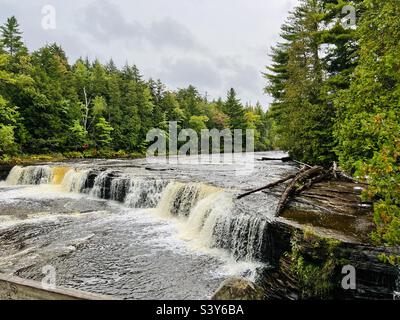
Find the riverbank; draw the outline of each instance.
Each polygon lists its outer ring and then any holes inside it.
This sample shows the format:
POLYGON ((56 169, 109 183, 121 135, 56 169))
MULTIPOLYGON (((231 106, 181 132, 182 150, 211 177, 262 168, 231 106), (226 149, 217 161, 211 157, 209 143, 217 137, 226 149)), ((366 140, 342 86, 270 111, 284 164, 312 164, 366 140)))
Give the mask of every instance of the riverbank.
POLYGON ((51 163, 60 162, 75 161, 85 159, 118 159, 131 160, 143 158, 146 155, 143 153, 127 153, 124 151, 104 151, 91 150, 84 152, 70 152, 66 153, 40 154, 30 155, 32 154, 26 154, 14 156, 6 156, 0 157, 0 180, 5 180, 8 174, 13 167, 17 165, 24 166, 35 165, 43 163, 51 163))
POLYGON ((92 149, 87 151, 81 152, 53 153, 49 154, 22 154, 13 156, 9 156, 3 155, 0 159, 0 165, 29 165, 46 162, 59 162, 68 160, 87 159, 125 159, 129 160, 136 159, 144 157, 145 153, 133 152, 118 151, 98 150, 92 149))
MULTIPOLYGON (((164 164, 162 168, 139 159, 134 161, 109 160, 75 161, 24 168, 15 168, 8 184, 4 184, 0 208, 8 225, 3 231, 5 249, 9 251, 6 271, 28 279, 40 279, 41 266, 51 264, 57 268, 62 286, 103 294, 121 295, 128 298, 148 297, 165 285, 165 270, 181 270, 169 274, 168 283, 189 283, 178 290, 168 286, 163 294, 168 298, 181 296, 199 298, 196 290, 200 290, 202 297, 209 297, 225 277, 250 277, 265 289, 266 299, 390 299, 397 290, 398 268, 382 262, 379 258, 382 254, 399 254, 386 248, 375 247, 359 234, 369 235, 367 224, 360 223, 360 219, 370 217, 373 213, 356 210, 351 214, 309 211, 305 208, 291 207, 278 218, 275 214, 279 198, 273 193, 256 193, 237 200, 237 195, 260 186, 260 180, 269 183, 296 172, 297 168, 291 163, 256 161, 253 170, 246 175, 237 175, 232 169, 215 165, 190 165, 164 164), (344 290, 341 285, 343 277, 342 270, 349 265, 355 268, 357 290, 344 290), (109 283, 109 277, 118 270, 130 280, 129 291, 122 290, 116 282, 109 283), (96 264, 88 267, 95 276, 88 282, 82 282, 82 260, 96 259, 96 264), (161 249, 167 242, 166 259, 160 265, 158 260, 142 253, 161 249), (98 255, 98 250, 106 245, 114 248, 112 255, 98 255), (144 247, 142 251, 130 246, 136 237, 144 247), (199 271, 191 281, 182 276, 194 271, 199 271), (32 251, 21 251, 27 241, 32 251), (141 261, 140 273, 144 278, 138 277, 137 268, 141 261), (211 272, 215 276, 197 279, 211 272), (26 269, 27 260, 31 264, 33 259, 37 260, 26 269), (34 252, 35 248, 40 249, 40 255, 34 252), (153 274, 147 267, 153 265, 153 274), (70 270, 76 270, 71 279, 70 270), (26 239, 27 232, 33 236, 26 239), (143 287, 137 286, 143 280, 143 287), (130 272, 125 275, 127 266, 130 272), (146 290, 136 291, 139 287, 146 290)), ((347 192, 354 190, 355 185, 348 185, 347 192)), ((359 197, 359 195, 346 193, 346 197, 359 197)), ((334 186, 329 184, 330 193, 335 191, 334 186)))

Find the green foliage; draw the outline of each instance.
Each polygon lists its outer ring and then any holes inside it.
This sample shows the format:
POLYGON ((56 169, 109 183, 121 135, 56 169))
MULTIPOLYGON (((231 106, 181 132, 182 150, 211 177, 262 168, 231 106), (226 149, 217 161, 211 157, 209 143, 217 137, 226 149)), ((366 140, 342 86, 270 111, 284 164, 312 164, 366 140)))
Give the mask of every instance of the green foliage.
POLYGON ((73 151, 69 151, 71 152, 67 152, 63 153, 63 156, 68 159, 77 159, 84 158, 84 156, 81 152, 73 151))
POLYGON ((22 51, 27 51, 22 41, 22 33, 19 29, 19 25, 15 17, 13 16, 8 18, 4 26, 1 26, 0 29, 1 34, 0 41, 4 50, 12 56, 14 56, 22 51))
POLYGON ((266 91, 275 99, 269 111, 269 116, 273 119, 276 131, 275 137, 278 147, 288 151, 292 157, 307 163, 327 165, 337 159, 334 150, 336 143, 333 134, 336 112, 334 107, 333 100, 339 90, 347 87, 349 83, 349 76, 354 68, 355 62, 354 53, 356 47, 354 43, 356 37, 352 29, 344 29, 337 18, 341 14, 341 10, 345 3, 340 1, 302 0, 290 15, 287 21, 282 27, 281 37, 283 42, 277 44, 272 50, 272 65, 268 67, 265 76, 268 81, 266 91))
MULTIPOLYGON (((178 129, 193 128, 197 131, 208 128, 222 130, 229 127, 243 130, 248 126, 256 129, 258 138, 257 149, 266 150, 265 113, 259 105, 256 110, 245 110, 232 89, 227 100, 208 101, 206 97, 201 96, 196 88, 191 86, 173 92, 166 90, 165 85, 159 80, 144 81, 137 67, 128 65, 119 69, 111 59, 105 66, 98 60, 79 59, 71 66, 63 49, 58 44, 49 44, 31 53, 25 48, 17 20, 12 16, 1 29, 2 39, 0 54, 0 124, 13 127, 15 145, 18 151, 24 153, 45 153, 58 152, 72 155, 76 152, 83 152, 85 157, 107 156, 122 149, 120 156, 142 154, 148 146, 146 139, 147 132, 153 128, 168 129, 168 121, 178 121, 178 129), (102 154, 102 149, 106 149, 106 154, 102 154)), ((7 136, 11 139, 10 127, 7 136)))
POLYGON ((400 140, 400 76, 399 72, 400 60, 400 44, 398 40, 400 35, 400 2, 396 0, 379 1, 375 0, 364 0, 365 11, 357 32, 359 39, 359 60, 348 89, 341 91, 336 102, 339 119, 336 125, 335 136, 338 142, 337 151, 342 165, 350 171, 361 177, 368 177, 367 181, 370 185, 366 196, 377 201, 375 205, 375 220, 377 229, 372 238, 378 243, 393 246, 400 245, 400 140))
POLYGON ((15 154, 17 150, 17 147, 15 143, 14 132, 14 127, 10 126, 6 126, 2 124, 0 124, 0 155, 5 154, 15 154))
POLYGON ((96 125, 95 136, 96 136, 95 140, 97 141, 97 145, 101 148, 105 148, 107 149, 109 148, 112 141, 111 132, 114 130, 105 119, 105 118, 101 117, 96 125))
POLYGON ((328 299, 332 290, 336 288, 334 276, 336 267, 340 262, 335 255, 335 250, 339 243, 338 241, 318 237, 310 231, 307 231, 302 234, 300 232, 296 233, 292 236, 291 243, 292 252, 288 255, 291 261, 291 272, 295 275, 298 280, 302 299, 328 299))
POLYGON ((83 145, 87 142, 88 138, 88 134, 84 127, 82 126, 78 120, 73 120, 73 122, 69 129, 69 133, 70 145, 77 150, 83 147, 83 145))
MULTIPOLYGON (((381 1, 377 0, 356 0, 351 2, 357 13, 357 28, 343 28, 340 17, 346 1, 301 0, 282 27, 281 42, 272 49, 272 64, 267 69, 265 76, 268 82, 266 90, 274 99, 267 116, 272 120, 272 144, 290 152, 291 156, 306 163, 328 165, 338 159, 342 168, 368 182, 369 187, 365 197, 374 201, 374 219, 377 227, 372 237, 376 243, 394 247, 400 245, 400 103, 400 42, 400 2, 396 0, 381 1)), ((387 257, 392 263, 397 257, 387 257)))
POLYGON ((225 104, 224 102, 223 109, 224 113, 228 116, 228 122, 229 128, 233 130, 238 129, 246 129, 245 111, 240 101, 237 97, 236 91, 232 87, 228 92, 227 98, 225 104))
POLYGON ((189 121, 189 127, 198 133, 201 133, 201 130, 207 129, 207 125, 206 124, 209 120, 210 119, 206 116, 192 116, 189 121))

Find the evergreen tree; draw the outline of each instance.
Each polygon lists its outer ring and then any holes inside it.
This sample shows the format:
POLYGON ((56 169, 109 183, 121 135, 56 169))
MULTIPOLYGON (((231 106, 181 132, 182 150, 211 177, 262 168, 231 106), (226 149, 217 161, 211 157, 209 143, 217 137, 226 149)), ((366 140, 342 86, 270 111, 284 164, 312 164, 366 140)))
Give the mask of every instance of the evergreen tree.
POLYGON ((69 131, 69 136, 68 134, 69 140, 69 146, 76 151, 81 150, 83 146, 83 145, 87 143, 88 133, 78 120, 74 120, 72 125, 70 126, 69 131))
POLYGON ((27 50, 22 40, 22 33, 19 29, 19 24, 15 16, 11 16, 13 17, 8 18, 5 24, 0 27, 1 35, 0 41, 3 49, 13 57, 20 52, 26 52, 27 50))
MULTIPOLYGON (((187 89, 179 89, 176 96, 181 109, 184 111, 186 120, 188 121, 192 115, 202 115, 200 105, 202 101, 203 100, 198 91, 194 86, 190 85, 187 89)), ((187 122, 183 125, 188 126, 188 122, 187 122)))
MULTIPOLYGON (((316 0, 302 0, 300 4, 291 14, 288 20, 283 26, 281 35, 284 41, 274 48, 272 56, 273 64, 265 75, 269 82, 266 91, 274 97, 274 101, 269 112, 269 116, 277 126, 278 142, 280 147, 290 152, 291 156, 305 162, 324 164, 330 164, 336 157, 334 152, 335 142, 332 134, 335 116, 335 109, 333 103, 335 89, 329 84, 329 76, 343 75, 345 71, 349 73, 353 65, 347 60, 342 57, 333 57, 333 53, 324 58, 320 56, 322 46, 334 41, 343 44, 336 39, 342 39, 335 23, 333 28, 328 22, 323 29, 321 25, 328 19, 327 2, 316 0), (337 36, 327 36, 333 34, 337 36)), ((350 41, 346 37, 344 41, 350 41)), ((340 32, 344 33, 343 27, 340 32)))
POLYGON ((232 88, 228 91, 227 98, 224 104, 223 108, 224 112, 228 117, 229 128, 233 130, 236 129, 240 129, 245 130, 246 128, 245 111, 240 101, 237 97, 236 91, 232 88))
POLYGON ((114 130, 105 119, 104 117, 100 117, 98 121, 95 126, 95 140, 96 146, 100 148, 107 149, 109 148, 112 141, 111 132, 114 130))

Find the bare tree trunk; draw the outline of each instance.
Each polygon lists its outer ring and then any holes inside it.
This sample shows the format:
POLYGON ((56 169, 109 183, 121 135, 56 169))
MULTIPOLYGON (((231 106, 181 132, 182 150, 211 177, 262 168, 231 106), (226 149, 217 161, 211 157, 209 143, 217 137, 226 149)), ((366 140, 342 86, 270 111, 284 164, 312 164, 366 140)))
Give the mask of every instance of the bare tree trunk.
POLYGON ((280 200, 276 211, 276 215, 279 216, 285 207, 287 203, 295 193, 297 189, 297 184, 313 176, 314 175, 319 175, 322 171, 323 173, 323 168, 318 166, 315 166, 308 170, 301 172, 299 172, 296 176, 286 188, 282 195, 281 199, 280 200))
POLYGON ((287 177, 269 184, 263 187, 247 192, 238 196, 237 199, 240 199, 257 192, 272 188, 291 179, 295 178, 297 174, 294 174, 287 177))

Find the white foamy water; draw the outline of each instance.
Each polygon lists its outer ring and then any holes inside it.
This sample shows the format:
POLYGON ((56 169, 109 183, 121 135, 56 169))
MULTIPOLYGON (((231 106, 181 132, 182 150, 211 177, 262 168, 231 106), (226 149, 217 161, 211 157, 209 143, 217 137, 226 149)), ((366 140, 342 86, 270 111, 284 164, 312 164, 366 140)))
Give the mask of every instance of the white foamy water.
POLYGON ((14 167, 7 179, 0 187, 0 242, 2 247, 0 271, 40 280, 42 276, 40 268, 51 263, 57 270, 59 285, 105 294, 111 294, 125 298, 195 299, 208 298, 225 278, 231 276, 243 276, 253 280, 257 278, 257 270, 267 267, 264 249, 268 246, 267 227, 269 217, 254 211, 246 211, 234 201, 235 191, 232 187, 245 180, 236 181, 225 171, 214 177, 200 167, 190 172, 179 168, 153 173, 140 168, 140 162, 109 161, 79 164, 14 167))

